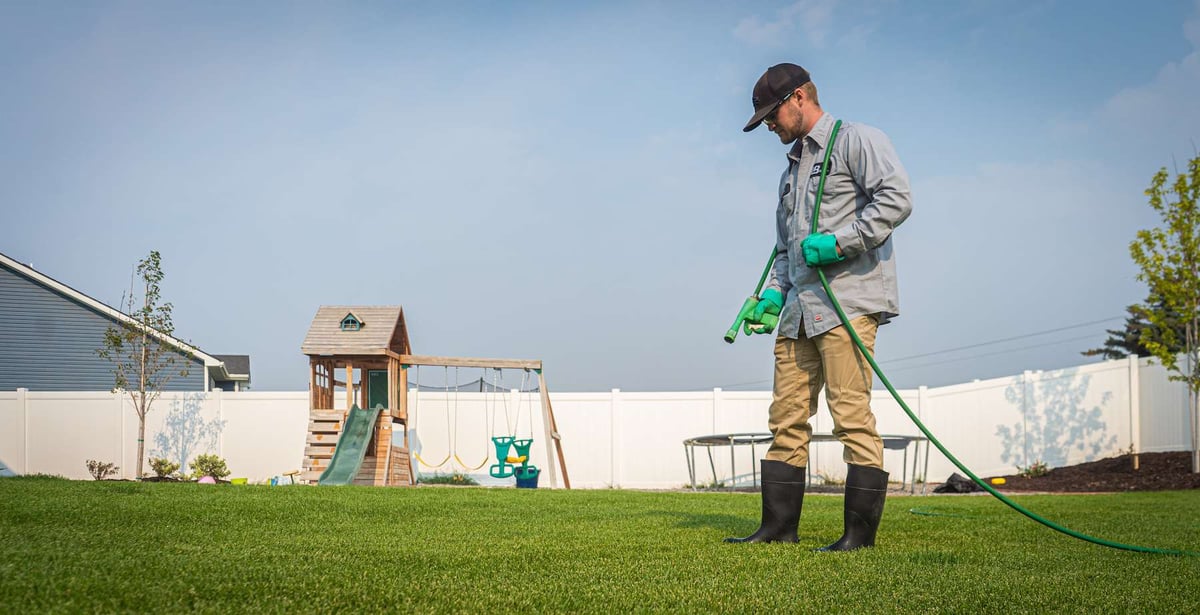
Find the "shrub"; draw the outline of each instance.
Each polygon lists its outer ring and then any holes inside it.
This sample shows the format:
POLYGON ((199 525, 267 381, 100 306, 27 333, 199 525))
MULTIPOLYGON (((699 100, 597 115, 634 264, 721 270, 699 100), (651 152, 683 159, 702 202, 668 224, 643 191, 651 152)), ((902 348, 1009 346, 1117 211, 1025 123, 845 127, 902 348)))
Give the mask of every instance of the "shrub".
POLYGON ((88 459, 86 465, 88 470, 95 480, 102 480, 117 473, 120 468, 113 463, 103 462, 96 460, 88 459))
POLYGON ((840 486, 845 484, 845 478, 838 478, 823 471, 818 471, 817 476, 820 480, 822 485, 831 486, 840 486))
POLYGON ((478 482, 468 475, 459 472, 455 472, 447 475, 436 473, 431 477, 426 475, 420 477, 419 482, 426 484, 434 484, 472 486, 478 485, 478 482))
MULTIPOLYGON (((696 489, 705 491, 712 490, 720 490, 725 488, 725 483, 726 482, 714 479, 705 483, 697 483, 695 486, 696 489)), ((682 488, 691 490, 692 486, 690 483, 685 483, 682 488)))
POLYGON ((151 458, 149 461, 151 468, 159 479, 174 475, 180 468, 180 464, 176 463, 164 458, 151 458))
POLYGON ((1047 464, 1039 460, 1026 467, 1022 467, 1018 466, 1019 474, 1020 476, 1028 478, 1035 478, 1048 475, 1050 471, 1050 469, 1047 464))
POLYGON ((205 476, 209 476, 215 479, 221 479, 229 475, 230 471, 227 469, 225 460, 214 454, 207 454, 203 455, 199 455, 191 462, 194 478, 201 478, 205 476))

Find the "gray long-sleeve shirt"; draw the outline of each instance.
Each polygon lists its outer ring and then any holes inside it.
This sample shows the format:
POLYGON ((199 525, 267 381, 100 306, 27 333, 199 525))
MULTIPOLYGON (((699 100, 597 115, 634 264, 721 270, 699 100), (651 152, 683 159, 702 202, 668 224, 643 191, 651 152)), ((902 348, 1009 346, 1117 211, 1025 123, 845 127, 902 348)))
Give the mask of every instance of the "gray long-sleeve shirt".
MULTIPOLYGON (((911 214, 911 196, 908 177, 889 139, 882 131, 865 125, 843 122, 833 146, 816 233, 833 233, 846 260, 823 267, 831 287, 849 318, 879 313, 881 325, 900 313, 891 232, 911 214)), ((826 112, 804 138, 796 141, 788 154, 788 167, 780 181, 777 214, 777 257, 766 287, 778 289, 786 298, 777 330, 782 337, 799 338, 801 331, 810 338, 830 330, 841 324, 816 272, 805 264, 800 244, 811 232, 811 219, 826 145, 835 120, 826 112)))

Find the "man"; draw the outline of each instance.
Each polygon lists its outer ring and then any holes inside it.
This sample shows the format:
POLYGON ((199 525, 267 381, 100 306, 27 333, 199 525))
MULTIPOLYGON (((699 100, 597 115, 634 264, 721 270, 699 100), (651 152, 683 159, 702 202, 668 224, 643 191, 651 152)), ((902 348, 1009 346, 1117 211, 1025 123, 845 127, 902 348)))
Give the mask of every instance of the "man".
POLYGON ((888 483, 888 474, 882 468, 882 445, 870 405, 873 373, 842 324, 814 269, 820 266, 856 332, 873 354, 877 327, 898 315, 898 297, 891 232, 911 214, 909 180, 886 134, 862 124, 844 123, 830 145, 835 119, 823 111, 809 73, 798 65, 786 63, 770 67, 753 87, 754 114, 743 130, 749 133, 763 123, 785 144, 791 144, 786 171, 780 180, 777 213, 777 257, 752 318, 754 333, 771 333, 775 319, 764 315, 778 315, 773 396, 768 421, 774 440, 762 464, 762 523, 753 535, 728 542, 795 542, 804 493, 811 425, 809 421, 824 387, 838 440, 843 444, 847 470, 843 537, 819 551, 847 551, 874 545, 888 483), (822 173, 826 175, 817 225, 811 221, 822 173), (831 147, 828 168, 823 168, 827 147, 831 147))

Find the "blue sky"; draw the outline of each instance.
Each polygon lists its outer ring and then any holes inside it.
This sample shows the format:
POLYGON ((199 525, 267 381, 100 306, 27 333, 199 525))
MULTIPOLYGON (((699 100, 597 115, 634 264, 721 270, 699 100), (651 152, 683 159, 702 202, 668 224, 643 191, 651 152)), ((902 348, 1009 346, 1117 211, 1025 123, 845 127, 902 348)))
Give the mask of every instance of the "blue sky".
POLYGON ((720 338, 759 274, 773 241, 774 192, 785 149, 765 130, 743 135, 752 85, 767 65, 790 60, 811 70, 825 109, 839 118, 876 125, 890 135, 913 180, 915 213, 896 233, 902 316, 879 332, 877 356, 897 386, 939 385, 1089 362, 1078 351, 1098 345, 1131 304, 1146 297, 1126 248, 1137 230, 1158 224, 1142 193, 1157 168, 1181 165, 1196 152, 1200 129, 1200 2, 1008 2, 814 2, 405 3, 0 3, 0 251, 103 301, 118 305, 134 263, 154 248, 162 252, 178 334, 210 352, 251 354, 257 390, 301 390, 307 386, 307 363, 298 348, 319 304, 402 304, 419 354, 544 359, 550 390, 769 388, 770 340, 743 338, 729 347, 720 338), (1112 318, 1105 322, 998 344, 977 344, 1112 318))

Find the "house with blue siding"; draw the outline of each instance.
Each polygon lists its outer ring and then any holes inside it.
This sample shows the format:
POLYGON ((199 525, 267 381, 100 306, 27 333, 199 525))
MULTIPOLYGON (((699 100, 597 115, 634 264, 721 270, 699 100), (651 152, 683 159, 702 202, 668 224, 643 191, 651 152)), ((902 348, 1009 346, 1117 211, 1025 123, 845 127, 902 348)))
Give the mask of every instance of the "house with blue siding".
MULTIPOLYGON (((107 391, 113 388, 114 381, 111 364, 95 353, 103 346, 105 330, 119 323, 137 324, 131 317, 32 268, 0 253, 0 392, 21 388, 39 391, 107 391)), ((187 367, 187 376, 174 376, 164 389, 170 391, 244 390, 250 384, 249 357, 245 355, 213 355, 176 338, 155 332, 159 343, 180 353, 187 367)))

